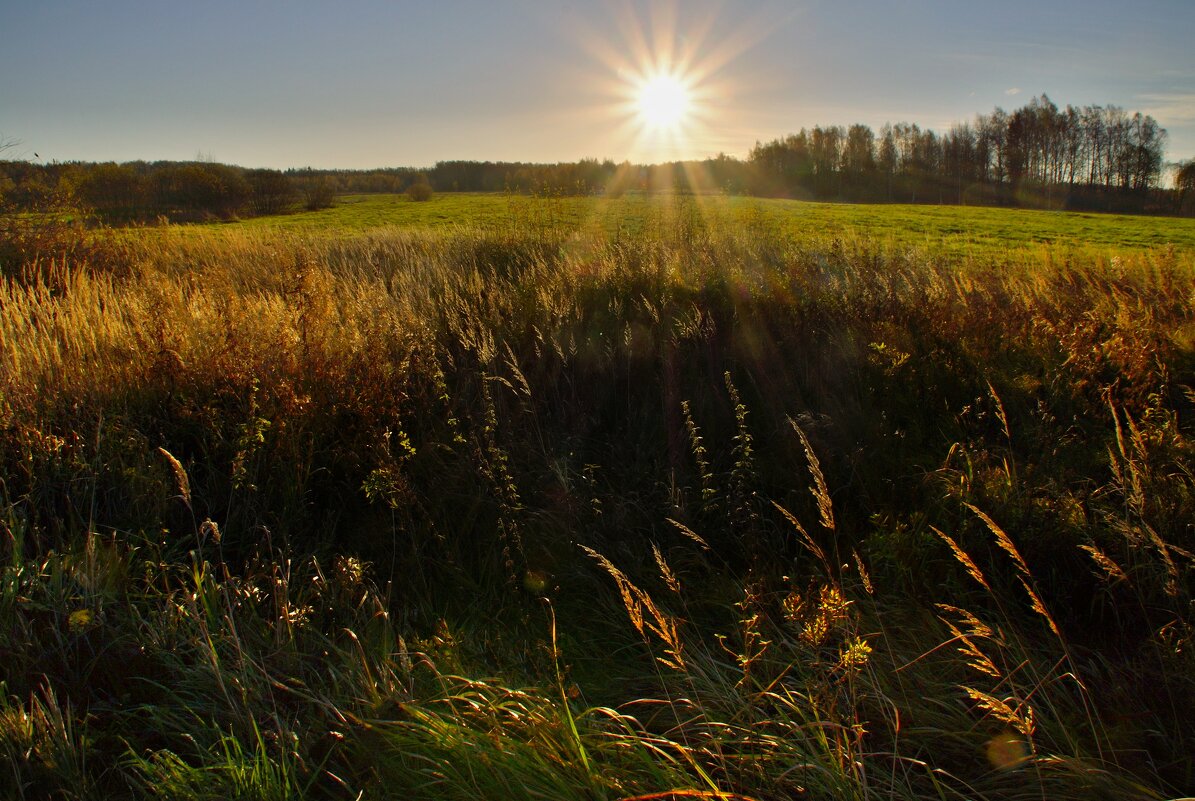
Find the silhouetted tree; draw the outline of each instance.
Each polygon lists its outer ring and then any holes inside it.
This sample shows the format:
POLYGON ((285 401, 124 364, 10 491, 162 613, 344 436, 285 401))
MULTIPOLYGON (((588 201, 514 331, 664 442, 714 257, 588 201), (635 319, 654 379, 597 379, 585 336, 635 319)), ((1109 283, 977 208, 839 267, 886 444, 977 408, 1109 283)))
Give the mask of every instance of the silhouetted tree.
POLYGON ((246 172, 245 176, 250 188, 250 202, 253 213, 261 215, 278 214, 289 209, 297 199, 298 194, 289 177, 277 170, 265 169, 254 169, 246 172))
POLYGON ((1177 198, 1177 208, 1181 214, 1195 214, 1195 158, 1180 166, 1175 176, 1175 186, 1177 198))
POLYGON ((312 211, 320 210, 331 207, 334 203, 336 195, 336 188, 332 180, 327 176, 318 176, 306 182, 302 190, 304 206, 307 210, 312 211))
POLYGON ((875 149, 875 136, 870 127, 860 124, 851 125, 847 132, 841 160, 844 183, 852 199, 858 199, 870 193, 875 181, 876 166, 875 149))
POLYGON ((204 216, 231 217, 244 207, 250 194, 250 185, 238 169, 221 164, 203 163, 189 163, 162 167, 153 171, 149 177, 155 207, 160 213, 188 219, 200 218, 204 216))
POLYGON ((147 188, 144 179, 129 166, 112 163, 92 165, 83 172, 77 186, 78 197, 102 218, 109 220, 130 220, 146 215, 147 188))

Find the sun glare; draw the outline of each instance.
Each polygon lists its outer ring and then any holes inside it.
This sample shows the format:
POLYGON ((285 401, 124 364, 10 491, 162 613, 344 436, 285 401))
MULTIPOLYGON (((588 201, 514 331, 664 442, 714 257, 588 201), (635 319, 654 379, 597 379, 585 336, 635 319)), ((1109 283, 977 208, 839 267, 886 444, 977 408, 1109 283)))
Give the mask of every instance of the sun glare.
POLYGON ((723 149, 723 143, 736 138, 738 119, 729 112, 734 101, 745 92, 728 73, 728 65, 766 36, 775 26, 763 17, 724 14, 710 7, 701 12, 682 0, 652 0, 645 14, 637 13, 631 3, 611 19, 618 35, 611 39, 607 31, 581 32, 577 42, 603 65, 600 81, 603 102, 593 110, 595 124, 616 123, 610 140, 629 162, 658 163, 670 161, 697 161, 723 149))
POLYGON ((644 127, 653 130, 665 130, 675 132, 682 128, 688 120, 692 105, 692 94, 689 86, 677 76, 665 73, 659 73, 644 79, 637 88, 636 99, 637 114, 644 127))

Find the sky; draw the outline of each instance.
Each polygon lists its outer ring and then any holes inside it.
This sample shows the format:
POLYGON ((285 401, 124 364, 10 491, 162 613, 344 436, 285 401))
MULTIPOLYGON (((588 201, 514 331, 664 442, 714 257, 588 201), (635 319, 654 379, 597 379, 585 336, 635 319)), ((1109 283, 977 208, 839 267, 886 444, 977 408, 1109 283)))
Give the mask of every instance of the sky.
POLYGON ((645 162, 716 155, 746 156, 753 144, 817 125, 911 121, 940 131, 999 106, 1010 110, 1045 92, 1058 106, 1111 105, 1152 115, 1168 131, 1167 160, 1195 158, 1195 0, 1009 0, 999 3, 962 0, 774 0, 645 2, 632 0, 438 0, 206 0, 202 2, 119 0, 0 0, 0 141, 12 144, 2 156, 42 161, 212 160, 250 167, 420 167, 451 159, 550 162, 592 158, 645 162), (635 87, 660 70, 674 75, 690 92, 688 117, 667 128, 645 126, 635 110, 635 87))

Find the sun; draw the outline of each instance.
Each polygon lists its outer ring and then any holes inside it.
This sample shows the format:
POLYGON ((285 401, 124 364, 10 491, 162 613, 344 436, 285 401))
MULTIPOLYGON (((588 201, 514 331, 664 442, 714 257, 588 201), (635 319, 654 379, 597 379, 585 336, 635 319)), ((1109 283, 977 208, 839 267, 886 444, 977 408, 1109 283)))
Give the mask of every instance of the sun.
POLYGON ((623 13, 615 13, 611 21, 617 35, 613 39, 603 30, 580 31, 576 42, 602 67, 599 77, 578 76, 585 87, 593 86, 600 100, 590 109, 593 125, 612 125, 610 141, 628 163, 696 162, 739 138, 741 115, 730 113, 764 81, 744 73, 744 79, 731 76, 730 64, 777 28, 773 16, 746 15, 709 8, 698 10, 684 0, 654 0, 650 3, 623 3, 623 13), (634 10, 646 5, 646 14, 634 10))
POLYGON ((690 117, 693 105, 693 94, 691 86, 682 78, 673 74, 661 72, 645 77, 638 82, 635 94, 635 107, 638 118, 645 129, 659 131, 677 132, 684 128, 690 117))

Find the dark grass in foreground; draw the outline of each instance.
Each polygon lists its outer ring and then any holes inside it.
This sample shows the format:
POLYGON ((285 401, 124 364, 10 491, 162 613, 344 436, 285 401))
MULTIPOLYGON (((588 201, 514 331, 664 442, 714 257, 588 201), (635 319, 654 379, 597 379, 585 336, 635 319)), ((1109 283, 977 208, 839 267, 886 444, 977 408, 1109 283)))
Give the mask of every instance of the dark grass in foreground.
POLYGON ((306 236, 232 230, 128 239, 101 269, 79 261, 38 265, 0 295, 0 527, 6 564, 0 578, 0 793, 8 797, 335 798, 1172 798, 1195 791, 1195 668, 1191 653, 1195 266, 1190 251, 1170 249, 1082 260, 1034 250, 993 265, 975 259, 952 263, 843 236, 800 242, 723 224, 694 228, 679 214, 633 236, 574 236, 549 227, 306 236))

